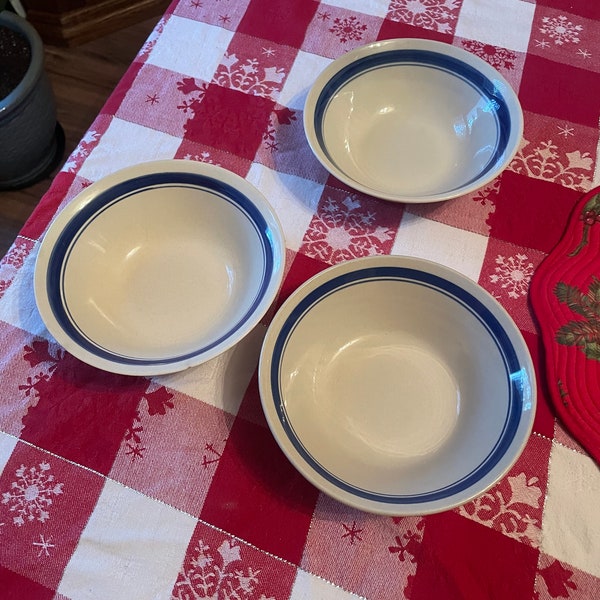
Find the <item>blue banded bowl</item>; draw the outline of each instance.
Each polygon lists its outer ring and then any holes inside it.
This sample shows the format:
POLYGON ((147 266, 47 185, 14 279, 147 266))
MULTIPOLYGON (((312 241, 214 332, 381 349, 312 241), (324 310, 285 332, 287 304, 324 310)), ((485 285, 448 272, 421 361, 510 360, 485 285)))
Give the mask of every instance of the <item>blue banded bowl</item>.
POLYGON ((317 78, 307 96, 304 112, 304 127, 308 142, 315 156, 330 173, 354 189, 387 200, 411 203, 437 202, 467 194, 484 186, 501 173, 511 161, 519 147, 523 131, 523 115, 517 96, 503 76, 485 61, 466 50, 444 43, 418 39, 395 39, 377 42, 352 50, 331 63, 317 78))

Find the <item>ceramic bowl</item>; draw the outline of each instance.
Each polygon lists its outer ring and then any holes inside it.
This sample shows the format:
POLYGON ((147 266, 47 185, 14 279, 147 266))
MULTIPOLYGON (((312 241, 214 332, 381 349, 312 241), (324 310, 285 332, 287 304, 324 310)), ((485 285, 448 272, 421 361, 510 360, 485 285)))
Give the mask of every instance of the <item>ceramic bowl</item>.
POLYGON ((351 506, 370 512, 398 515, 426 514, 451 509, 481 494, 502 477, 519 456, 529 436, 537 403, 535 375, 528 349, 516 325, 498 302, 477 284, 457 272, 425 260, 398 256, 356 259, 325 270, 300 287, 280 308, 268 329, 261 354, 259 376, 261 401, 271 432, 293 465, 320 490, 351 506))
POLYGON ((91 185, 64 208, 50 226, 41 245, 35 268, 35 294, 40 314, 49 331, 66 350, 87 363, 112 372, 136 375, 150 375, 177 371, 207 361, 235 344, 257 324, 275 298, 281 281, 284 263, 284 239, 277 217, 265 198, 244 179, 220 167, 188 161, 169 160, 146 163, 122 170, 91 185))
POLYGON ((445 43, 415 39, 396 39, 377 42, 353 50, 334 61, 318 76, 307 97, 304 114, 304 126, 309 145, 318 159, 328 171, 352 188, 383 199, 409 203, 442 201, 466 194, 483 186, 494 178, 507 166, 518 149, 523 131, 523 117, 518 98, 506 80, 489 64, 465 50, 445 43))

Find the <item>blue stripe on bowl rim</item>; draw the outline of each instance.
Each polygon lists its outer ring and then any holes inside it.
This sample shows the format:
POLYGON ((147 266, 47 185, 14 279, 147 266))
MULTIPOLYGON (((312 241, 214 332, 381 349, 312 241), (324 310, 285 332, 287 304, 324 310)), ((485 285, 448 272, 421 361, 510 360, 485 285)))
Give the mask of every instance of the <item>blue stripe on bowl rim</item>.
POLYGON ((64 333, 85 350, 98 357, 123 365, 166 365, 190 359, 212 350, 237 332, 258 308, 269 286, 275 261, 272 234, 269 225, 255 204, 238 189, 218 179, 203 174, 173 171, 147 174, 130 178, 101 192, 82 208, 67 224, 58 237, 51 251, 46 278, 46 290, 50 307, 55 318, 64 333), (260 241, 263 263, 262 277, 256 296, 243 316, 222 335, 205 346, 185 354, 159 358, 142 358, 119 354, 97 344, 84 333, 72 317, 66 302, 64 287, 64 280, 69 258, 78 240, 88 226, 100 215, 112 206, 137 194, 153 189, 181 187, 196 189, 210 194, 231 204, 250 222, 260 241))
MULTIPOLYGON (((394 49, 375 53, 358 59, 341 69, 325 84, 316 101, 313 121, 317 142, 331 163, 338 168, 335 159, 329 154, 323 133, 323 125, 328 106, 335 95, 352 80, 370 71, 395 66, 421 66, 441 70, 462 80, 488 101, 488 108, 495 118, 497 130, 497 141, 493 153, 485 167, 475 177, 454 189, 458 189, 469 185, 489 172, 495 165, 503 161, 511 130, 511 120, 508 105, 501 91, 495 83, 475 68, 463 61, 451 56, 430 50, 406 49, 394 49)), ((455 190, 445 190, 450 193, 455 190)))
POLYGON ((302 298, 286 318, 274 342, 270 370, 270 383, 274 408, 281 426, 296 451, 311 469, 330 484, 347 493, 359 498, 384 504, 420 504, 442 500, 460 494, 474 485, 494 469, 509 449, 517 433, 526 399, 521 385, 524 368, 519 359, 509 336, 498 320, 484 303, 462 287, 437 275, 409 267, 381 266, 360 269, 340 275, 325 282, 302 298), (303 444, 288 417, 281 392, 280 371, 287 345, 296 328, 311 309, 329 296, 347 287, 373 281, 395 281, 421 285, 438 292, 455 301, 472 314, 490 334, 502 357, 509 390, 507 409, 501 433, 486 456, 477 467, 457 481, 438 489, 406 495, 382 494, 358 487, 347 481, 341 479, 318 462, 303 444))

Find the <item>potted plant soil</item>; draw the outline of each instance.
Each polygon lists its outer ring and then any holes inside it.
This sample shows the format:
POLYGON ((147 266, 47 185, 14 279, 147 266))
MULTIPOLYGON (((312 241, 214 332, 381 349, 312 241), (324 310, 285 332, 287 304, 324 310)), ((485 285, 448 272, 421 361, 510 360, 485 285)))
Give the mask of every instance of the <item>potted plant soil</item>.
POLYGON ((44 51, 42 42, 37 32, 26 19, 8 10, 3 10, 5 2, 0 0, 0 190, 16 189, 28 186, 50 174, 58 164, 64 151, 64 133, 57 121, 54 95, 44 67, 44 51))

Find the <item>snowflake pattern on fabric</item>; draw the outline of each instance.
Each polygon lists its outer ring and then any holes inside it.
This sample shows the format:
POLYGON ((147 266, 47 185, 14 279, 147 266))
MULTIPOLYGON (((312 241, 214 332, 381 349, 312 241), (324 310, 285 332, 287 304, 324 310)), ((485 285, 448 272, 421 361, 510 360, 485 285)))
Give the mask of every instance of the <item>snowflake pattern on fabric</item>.
POLYGON ((305 240, 300 251, 308 256, 333 264, 360 257, 383 254, 382 244, 394 239, 395 231, 391 228, 375 225, 376 218, 374 213, 363 208, 360 201, 352 196, 348 196, 340 203, 330 196, 313 219, 305 235, 305 240))
POLYGON ((591 176, 593 168, 593 159, 589 152, 582 152, 578 150, 565 153, 562 157, 559 153, 558 147, 552 140, 542 141, 532 149, 530 141, 523 139, 521 146, 515 157, 509 166, 509 170, 519 174, 524 174, 530 177, 553 182, 582 192, 589 191, 591 184, 591 176))
POLYGON ((562 15, 557 17, 550 17, 546 16, 542 20, 543 25, 538 29, 542 33, 548 35, 549 38, 553 40, 555 45, 563 45, 566 43, 574 43, 576 44, 580 42, 579 34, 583 31, 583 27, 568 20, 566 16, 562 15))
POLYGON ((452 33, 454 27, 454 23, 457 19, 461 4, 461 0, 392 0, 388 10, 388 18, 395 21, 444 33, 452 33))
POLYGON ((507 257, 498 255, 495 261, 497 265, 494 274, 490 275, 490 279, 492 283, 497 285, 508 294, 511 299, 516 299, 527 295, 531 278, 534 272, 534 268, 533 263, 529 262, 527 255, 517 253, 516 255, 507 257))
POLYGON ((541 509, 541 501, 543 494, 536 476, 528 479, 524 472, 516 476, 510 477, 494 488, 469 503, 458 508, 459 514, 472 520, 500 531, 505 535, 521 542, 528 542, 536 548, 539 544, 541 525, 538 515, 541 509))
POLYGON ((225 55, 213 78, 213 83, 253 95, 264 97, 273 98, 281 89, 286 73, 284 69, 274 66, 262 67, 258 58, 240 59, 233 53, 225 55))
MULTIPOLYGON (((205 598, 209 598, 213 600, 242 600, 251 598, 259 581, 260 570, 249 567, 245 570, 236 566, 242 559, 240 546, 233 540, 224 540, 215 553, 201 539, 195 549, 195 555, 190 562, 188 568, 183 568, 180 572, 172 593, 172 600, 183 600, 205 598)), ((259 600, 275 600, 261 595, 259 600)))
POLYGON ((364 31, 367 31, 367 25, 360 22, 356 16, 353 15, 341 18, 335 17, 332 27, 328 30, 339 38, 340 42, 345 43, 349 41, 358 41, 362 40, 364 31))
POLYGON ((17 513, 13 520, 13 524, 20 527, 27 522, 38 521, 42 523, 46 522, 50 516, 48 509, 53 503, 53 497, 63 494, 63 483, 56 483, 54 476, 50 472, 50 463, 42 462, 37 466, 28 468, 22 465, 15 471, 16 481, 12 482, 10 491, 2 493, 2 504, 8 505, 10 512, 17 513))
POLYGON ((499 47, 473 40, 463 40, 462 45, 465 49, 475 54, 487 62, 492 66, 499 69, 513 70, 517 57, 516 53, 505 48, 499 47))

